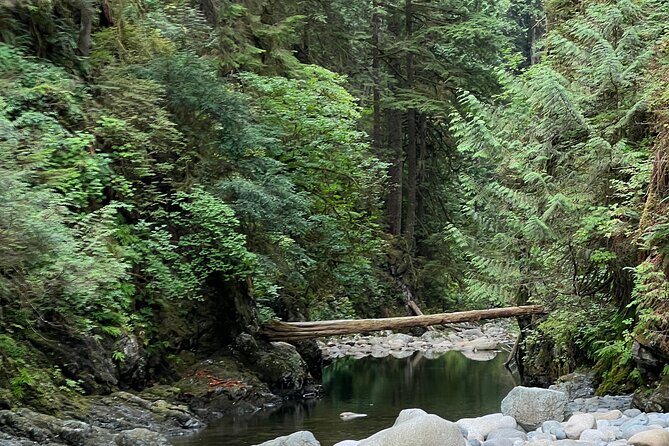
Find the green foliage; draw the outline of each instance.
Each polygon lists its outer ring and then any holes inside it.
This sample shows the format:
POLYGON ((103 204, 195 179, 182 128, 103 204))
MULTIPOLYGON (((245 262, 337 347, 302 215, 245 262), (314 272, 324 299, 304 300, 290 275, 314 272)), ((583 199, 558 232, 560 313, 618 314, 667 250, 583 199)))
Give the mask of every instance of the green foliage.
POLYGON ((25 397, 27 391, 35 387, 36 385, 36 378, 27 368, 22 368, 18 370, 18 374, 9 380, 10 389, 12 393, 16 398, 21 399, 25 397))
POLYGON ((378 281, 373 275, 373 263, 381 253, 382 243, 378 240, 379 227, 377 222, 385 165, 370 155, 365 135, 355 128, 360 115, 354 98, 343 88, 343 78, 317 66, 305 66, 301 72, 305 79, 268 78, 249 73, 241 74, 242 90, 251 96, 265 148, 251 152, 257 159, 248 159, 248 170, 241 172, 249 178, 234 177, 221 183, 221 191, 233 197, 233 205, 242 218, 242 225, 268 231, 251 234, 250 245, 259 247, 264 256, 260 264, 263 271, 259 298, 269 305, 277 291, 265 285, 273 276, 286 298, 303 311, 309 313, 311 307, 321 307, 327 295, 336 299, 349 299, 362 307, 371 296, 380 297, 378 281))
POLYGON ((177 244, 177 248, 183 258, 180 264, 180 277, 187 277, 186 282, 185 296, 197 299, 206 279, 215 274, 219 280, 228 281, 243 280, 253 272, 255 257, 246 250, 244 236, 236 232, 239 224, 231 208, 212 195, 201 189, 195 189, 189 193, 178 193, 174 203, 179 206, 180 211, 169 214, 169 220, 183 232, 177 244))
MULTIPOLYGON (((288 1, 188 2, 184 0, 83 3, 58 0, 17 3, 16 8, 0 8, 0 307, 1 380, 18 399, 39 401, 39 382, 49 382, 48 391, 80 391, 78 379, 40 363, 22 338, 28 333, 42 334, 64 327, 110 342, 131 331, 141 336, 150 352, 197 347, 200 326, 185 316, 218 305, 225 316, 248 303, 248 318, 347 318, 395 307, 397 289, 411 289, 429 308, 498 306, 538 301, 554 311, 526 341, 537 345, 545 340, 556 370, 568 371, 582 358, 596 361, 609 391, 638 381, 629 357, 632 336, 660 340, 666 327, 668 227, 661 163, 667 153, 650 120, 666 107, 666 5, 656 0, 548 1, 545 17, 538 2, 450 0, 408 2, 413 15, 405 16, 405 2, 288 1), (403 235, 385 236, 382 213, 389 169, 416 193, 416 204, 405 187, 403 235), (545 19, 550 32, 543 38, 539 64, 533 40, 542 32, 545 19), (80 58, 79 39, 91 37, 91 55, 80 58), (415 142, 416 172, 403 159, 415 142), (416 228, 407 228, 408 204, 415 205, 416 228), (83 22, 86 13, 92 13, 90 37, 83 22), (648 253, 648 261, 639 264, 639 249, 648 253), (166 333, 194 339, 172 341, 166 333), (242 296, 230 296, 230 289, 243 289, 242 296), (658 161, 650 163, 652 146, 658 161)), ((107 353, 118 363, 125 361, 121 350, 107 353)))
MULTIPOLYGON (((477 299, 511 303, 540 302, 554 311, 538 328, 537 335, 548 342, 555 366, 565 372, 574 367, 577 348, 597 363, 606 390, 621 389, 629 383, 638 384, 638 373, 629 361, 631 341, 620 341, 631 328, 624 322, 640 303, 664 301, 666 279, 656 269, 637 265, 635 232, 640 223, 650 171, 648 138, 653 129, 644 121, 653 87, 648 78, 653 51, 662 34, 663 22, 649 12, 659 8, 654 2, 613 1, 602 4, 587 1, 582 13, 569 13, 543 40, 543 60, 515 78, 507 74, 499 75, 506 88, 494 106, 488 106, 465 92, 460 99, 460 110, 452 115, 452 131, 458 140, 458 151, 470 161, 460 179, 464 195, 461 206, 466 219, 445 229, 446 239, 464 249, 463 258, 471 265, 466 276, 464 295, 477 299)), ((651 311, 636 311, 638 327, 658 324, 658 315, 651 311)), ((662 224, 647 230, 641 238, 651 245, 661 236, 662 224)), ((562 6, 549 4, 549 21, 562 13, 562 6)))

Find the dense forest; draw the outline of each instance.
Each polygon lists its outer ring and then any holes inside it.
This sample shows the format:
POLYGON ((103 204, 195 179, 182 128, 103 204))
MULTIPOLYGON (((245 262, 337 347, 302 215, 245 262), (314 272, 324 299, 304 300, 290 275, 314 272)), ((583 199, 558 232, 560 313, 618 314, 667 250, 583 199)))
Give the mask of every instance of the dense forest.
POLYGON ((623 392, 661 379, 669 352, 669 281, 667 199, 669 195, 669 4, 660 0, 331 0, 0 0, 0 406, 39 404, 42 410, 56 410, 56 391, 105 392, 116 386, 137 387, 173 376, 174 362, 185 350, 204 356, 268 319, 313 320, 408 314, 405 305, 414 300, 426 313, 537 303, 551 311, 545 319, 521 321, 523 370, 543 384, 584 364, 595 365, 601 381, 600 392, 623 392), (116 365, 117 380, 101 381, 67 359, 73 349, 116 365), (139 376, 126 358, 129 343, 141 350, 149 367, 139 376), (655 369, 638 367, 638 351, 661 358, 655 369))

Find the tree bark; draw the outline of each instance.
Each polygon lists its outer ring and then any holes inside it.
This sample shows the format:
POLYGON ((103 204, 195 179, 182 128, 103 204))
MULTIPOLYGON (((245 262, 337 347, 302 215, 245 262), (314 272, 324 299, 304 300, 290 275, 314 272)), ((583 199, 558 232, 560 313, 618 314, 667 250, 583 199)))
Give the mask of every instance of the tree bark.
POLYGON ((93 7, 85 0, 79 0, 80 20, 80 27, 78 36, 77 49, 79 56, 88 57, 90 53, 91 38, 93 19, 93 7))
MULTIPOLYGON (((415 108, 412 107, 407 110, 407 181, 406 214, 404 229, 404 233, 412 253, 416 245, 415 244, 416 207, 417 189, 417 113, 415 108)), ((414 79, 414 53, 409 48, 406 58, 406 65, 407 75, 405 88, 409 92, 413 89, 414 79)), ((405 16, 406 36, 409 41, 413 37, 413 7, 412 0, 405 0, 405 16)))
POLYGON ((547 313, 543 306, 536 305, 491 309, 417 316, 371 319, 319 321, 309 322, 288 322, 272 321, 261 327, 260 334, 272 340, 294 340, 314 338, 329 336, 370 332, 382 330, 394 330, 475 321, 486 319, 504 318, 547 313))
POLYGON ((419 123, 418 130, 419 135, 417 177, 416 218, 416 224, 419 228, 425 220, 426 210, 426 205, 424 197, 425 196, 424 191, 428 182, 428 173, 426 170, 427 160, 427 116, 420 114, 418 118, 419 123))
POLYGON ((202 11, 208 23, 212 26, 216 26, 218 23, 218 11, 220 6, 216 0, 200 0, 199 4, 202 11))
POLYGON ((381 144, 381 120, 380 97, 380 66, 379 55, 380 57, 379 46, 380 18, 378 11, 378 1, 374 0, 372 3, 373 10, 372 15, 372 66, 373 88, 373 122, 372 141, 373 147, 377 149, 377 154, 381 144))
MULTIPOLYGON (((401 112, 393 108, 385 108, 386 120, 386 133, 387 137, 386 146, 389 150, 389 176, 390 182, 386 205, 386 215, 389 234, 397 236, 401 235, 403 208, 402 198, 403 194, 402 182, 403 170, 403 133, 401 112)), ((390 86, 391 93, 396 93, 396 84, 401 82, 400 76, 401 64, 396 58, 388 61, 390 71, 396 77, 396 83, 390 86)), ((393 15, 388 19, 388 30, 391 37, 398 39, 400 35, 400 17, 393 15)))

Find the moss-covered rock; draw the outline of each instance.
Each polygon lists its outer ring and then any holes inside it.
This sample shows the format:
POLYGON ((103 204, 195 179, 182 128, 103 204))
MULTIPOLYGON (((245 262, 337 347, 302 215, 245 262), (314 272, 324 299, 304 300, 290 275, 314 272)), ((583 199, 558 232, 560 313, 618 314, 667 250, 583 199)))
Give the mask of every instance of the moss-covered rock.
POLYGON ((182 379, 173 385, 180 390, 180 398, 193 410, 203 418, 214 418, 229 414, 249 413, 254 412, 265 405, 277 405, 282 402, 281 398, 273 394, 265 383, 261 381, 259 377, 238 360, 230 356, 221 356, 199 362, 190 368, 182 379))
POLYGON ((285 396, 295 396, 300 394, 305 385, 309 383, 310 377, 307 365, 293 345, 283 342, 270 342, 258 341, 249 334, 243 333, 236 338, 235 347, 237 355, 249 368, 255 372, 262 381, 266 383, 273 392, 285 396))
POLYGON ((669 412, 669 376, 663 376, 659 383, 656 387, 643 387, 636 390, 634 394, 633 401, 634 405, 645 412, 669 412))

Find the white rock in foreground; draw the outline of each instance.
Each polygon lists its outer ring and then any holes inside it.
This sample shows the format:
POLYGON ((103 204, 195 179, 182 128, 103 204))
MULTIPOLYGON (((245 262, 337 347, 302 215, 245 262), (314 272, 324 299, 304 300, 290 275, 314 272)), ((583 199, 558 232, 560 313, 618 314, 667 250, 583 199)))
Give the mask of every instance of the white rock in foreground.
POLYGON ((593 414, 589 413, 584 413, 580 414, 576 414, 569 418, 569 420, 565 423, 564 428, 568 439, 579 439, 582 433, 587 430, 592 429, 596 427, 596 420, 593 414))
POLYGON ((552 420, 563 421, 568 402, 567 396, 564 392, 538 388, 533 388, 518 386, 511 390, 501 403, 501 409, 503 414, 515 418, 519 425, 528 431, 534 430, 541 426, 544 421, 552 420))
POLYGON ((512 417, 499 413, 497 414, 492 414, 476 418, 464 418, 456 422, 458 426, 468 432, 468 438, 470 438, 482 441, 486 439, 490 432, 497 430, 506 428, 515 429, 517 426, 516 420, 512 417))
POLYGON ((316 439, 312 433, 308 431, 299 431, 287 436, 277 438, 260 444, 255 446, 320 446, 320 443, 316 439))
POLYGON ((430 414, 424 415, 414 412, 408 416, 400 414, 398 418, 399 423, 397 423, 392 427, 379 432, 366 439, 360 441, 357 446, 466 446, 466 442, 456 424, 435 415, 430 414))
POLYGON ((663 429, 656 429, 638 433, 629 438, 628 443, 635 446, 665 446, 669 445, 669 432, 663 429))

